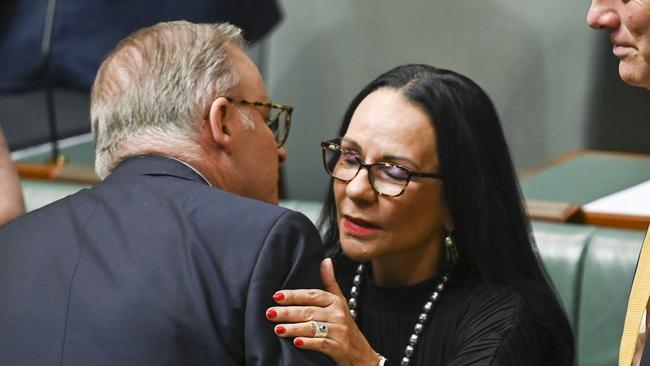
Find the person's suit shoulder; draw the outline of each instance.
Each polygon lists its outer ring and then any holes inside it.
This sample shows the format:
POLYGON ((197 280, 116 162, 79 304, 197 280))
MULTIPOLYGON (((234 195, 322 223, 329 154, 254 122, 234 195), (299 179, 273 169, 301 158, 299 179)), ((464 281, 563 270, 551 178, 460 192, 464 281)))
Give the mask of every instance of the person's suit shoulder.
MULTIPOLYGON (((236 226, 254 231, 259 230, 267 235, 273 230, 279 231, 291 229, 304 230, 317 233, 313 223, 302 213, 283 207, 267 203, 254 199, 241 196, 210 187, 202 189, 205 193, 205 197, 197 201, 199 205, 188 210, 200 212, 202 217, 217 219, 231 223, 230 227, 234 229, 236 226)), ((205 222, 205 218, 197 217, 199 224, 205 222)))

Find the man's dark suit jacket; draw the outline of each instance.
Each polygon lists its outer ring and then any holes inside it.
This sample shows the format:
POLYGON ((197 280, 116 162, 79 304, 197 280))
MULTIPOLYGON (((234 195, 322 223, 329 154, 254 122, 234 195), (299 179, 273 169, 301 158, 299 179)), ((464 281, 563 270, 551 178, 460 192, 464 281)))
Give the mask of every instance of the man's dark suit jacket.
POLYGON ((332 363, 319 353, 296 349, 289 339, 281 339, 274 334, 272 323, 265 319, 265 310, 273 304, 272 295, 280 288, 320 288, 319 269, 322 251, 318 233, 306 217, 293 211, 234 195, 210 186, 190 168, 175 160, 157 156, 142 156, 126 160, 103 182, 26 215, 0 228, 0 365, 218 365, 322 365, 332 363))

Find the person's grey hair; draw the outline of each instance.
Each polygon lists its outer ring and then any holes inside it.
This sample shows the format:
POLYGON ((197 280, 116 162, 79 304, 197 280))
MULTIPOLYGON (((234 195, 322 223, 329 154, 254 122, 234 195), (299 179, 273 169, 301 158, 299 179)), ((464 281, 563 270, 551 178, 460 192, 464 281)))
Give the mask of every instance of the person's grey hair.
POLYGON ((227 95, 235 86, 238 81, 224 47, 229 43, 244 50, 245 44, 241 29, 228 23, 204 24, 195 24, 183 21, 161 23, 136 31, 118 44, 100 67, 91 91, 91 126, 96 145, 96 173, 104 179, 119 162, 129 157, 149 153, 166 153, 182 160, 191 161, 200 158, 198 139, 204 118, 208 114, 211 102, 217 95, 227 95))

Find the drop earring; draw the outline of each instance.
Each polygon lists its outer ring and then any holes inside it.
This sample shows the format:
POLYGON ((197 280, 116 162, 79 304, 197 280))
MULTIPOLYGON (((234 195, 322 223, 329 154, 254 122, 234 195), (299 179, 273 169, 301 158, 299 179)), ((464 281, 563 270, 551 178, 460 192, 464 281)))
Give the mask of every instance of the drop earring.
POLYGON ((456 245, 450 232, 445 237, 444 239, 446 251, 446 258, 448 262, 452 263, 456 263, 456 262, 458 258, 458 253, 456 245))

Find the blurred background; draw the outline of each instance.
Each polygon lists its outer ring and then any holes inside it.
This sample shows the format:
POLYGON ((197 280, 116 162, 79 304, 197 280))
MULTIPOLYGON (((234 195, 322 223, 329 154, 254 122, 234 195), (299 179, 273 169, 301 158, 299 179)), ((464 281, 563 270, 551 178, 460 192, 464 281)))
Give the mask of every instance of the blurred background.
POLYGON ((347 104, 360 89, 381 73, 403 63, 424 63, 455 70, 470 77, 485 89, 497 106, 518 172, 539 253, 569 317, 576 337, 577 366, 604 366, 616 364, 629 291, 644 233, 650 222, 650 91, 623 85, 617 73, 618 64, 606 33, 590 30, 585 22, 590 0, 569 1, 561 0, 197 0, 0 0, 0 121, 17 164, 28 212, 97 182, 93 172, 94 150, 89 131, 89 89, 97 68, 108 51, 121 39, 134 30, 164 20, 185 19, 197 22, 229 21, 243 28, 250 45, 249 53, 263 73, 273 101, 295 106, 290 136, 286 145, 289 157, 282 171, 282 205, 297 210, 316 221, 329 179, 322 167, 319 142, 335 136, 347 104), (50 140, 56 140, 66 162, 39 166, 24 163, 53 163, 50 140))
POLYGON ((293 105, 295 109, 290 136, 286 146, 289 158, 284 168, 284 199, 321 200, 328 180, 321 165, 319 141, 334 137, 345 108, 356 92, 377 75, 399 64, 424 63, 455 70, 472 78, 488 92, 499 111, 517 169, 523 171, 567 152, 581 148, 650 153, 650 91, 627 86, 620 81, 607 33, 589 30, 585 20, 590 1, 539 0, 409 0, 405 1, 363 0, 195 1, 163 1, 152 9, 151 2, 137 1, 86 2, 61 0, 55 2, 49 62, 42 55, 49 0, 16 1, 4 0, 0 12, 0 122, 16 159, 22 150, 45 143, 50 138, 45 81, 52 85, 59 139, 82 135, 84 141, 89 140, 88 89, 96 66, 116 41, 133 30, 160 20, 185 19, 196 21, 228 20, 243 27, 251 45, 250 52, 264 74, 273 101, 293 105))

